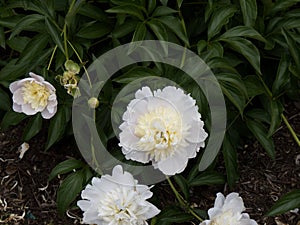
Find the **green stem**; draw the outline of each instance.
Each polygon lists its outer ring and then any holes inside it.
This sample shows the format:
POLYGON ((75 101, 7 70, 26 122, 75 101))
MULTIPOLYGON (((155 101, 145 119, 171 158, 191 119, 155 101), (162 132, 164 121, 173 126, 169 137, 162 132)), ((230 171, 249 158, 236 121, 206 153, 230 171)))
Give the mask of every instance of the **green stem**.
POLYGON ((292 135, 294 139, 300 148, 300 141, 297 135, 291 126, 287 119, 282 112, 281 116, 288 129, 292 135))
POLYGON ((86 68, 83 64, 83 62, 79 54, 75 48, 70 41, 67 40, 68 43, 74 52, 80 62, 83 66, 83 68, 87 76, 90 87, 92 87, 92 84, 90 79, 89 74, 86 68))
POLYGON ((64 43, 65 55, 67 60, 69 60, 68 50, 67 45, 67 40, 68 42, 67 37, 67 25, 65 22, 63 30, 64 43))
POLYGON ((193 210, 193 209, 187 202, 180 194, 176 189, 171 180, 168 176, 166 177, 169 184, 176 197, 180 204, 182 208, 187 209, 189 213, 195 217, 195 218, 201 222, 204 220, 193 210))
POLYGON ((50 70, 51 65, 56 51, 58 46, 56 44, 53 50, 48 64, 47 69, 48 70, 50 70))

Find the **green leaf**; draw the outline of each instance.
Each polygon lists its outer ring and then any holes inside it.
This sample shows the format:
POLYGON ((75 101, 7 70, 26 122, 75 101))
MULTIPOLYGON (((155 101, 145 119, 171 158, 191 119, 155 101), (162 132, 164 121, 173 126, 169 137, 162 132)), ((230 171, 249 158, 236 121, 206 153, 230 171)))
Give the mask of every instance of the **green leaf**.
POLYGON ((158 6, 155 10, 152 15, 152 17, 156 17, 165 16, 175 13, 178 13, 178 11, 173 9, 166 6, 158 6))
POLYGON ((258 50, 254 44, 252 44, 252 42, 243 38, 235 37, 237 38, 224 39, 222 38, 221 40, 227 43, 228 43, 229 47, 239 53, 243 55, 249 62, 259 74, 261 74, 260 67, 260 54, 258 50))
POLYGON ((37 134, 38 134, 42 127, 42 124, 43 120, 40 113, 38 113, 30 119, 23 132, 23 139, 26 143, 27 142, 33 137, 37 134))
POLYGON ((69 110, 68 108, 64 107, 59 107, 58 110, 53 118, 51 118, 51 119, 48 131, 48 136, 46 146, 46 151, 62 137, 64 132, 67 125, 68 120, 70 119, 69 110))
POLYGON ((57 31, 57 27, 50 21, 49 20, 48 18, 45 18, 45 22, 46 26, 48 32, 52 38, 52 39, 54 42, 63 53, 65 53, 65 50, 63 45, 63 41, 61 36, 58 30, 57 31))
POLYGON ((133 35, 132 42, 137 41, 139 41, 144 40, 144 39, 146 35, 147 30, 145 24, 142 22, 140 22, 136 27, 135 31, 133 35))
POLYGON ((75 17, 78 12, 82 6, 85 2, 84 0, 77 0, 76 2, 75 0, 73 7, 71 8, 69 8, 67 15, 65 17, 65 23, 68 25, 66 26, 71 26, 72 22, 73 21, 74 21, 76 17, 75 17))
POLYGON ((182 175, 178 174, 174 176, 174 179, 182 192, 183 193, 186 200, 189 199, 189 195, 190 195, 189 191, 189 187, 187 182, 185 178, 182 175))
POLYGON ((148 13, 151 14, 155 8, 156 6, 156 0, 148 0, 148 13))
POLYGON ((13 29, 22 19, 25 16, 21 15, 14 15, 12 16, 11 16, 3 18, 0 17, 0 26, 10 28, 8 29, 13 29))
POLYGON ((157 74, 152 70, 146 67, 140 67, 136 66, 138 67, 134 67, 128 71, 124 74, 112 80, 114 81, 114 82, 126 84, 130 83, 138 79, 143 78, 150 76, 157 76, 157 74))
POLYGON ((184 0, 177 0, 177 4, 178 8, 181 8, 183 1, 184 0))
POLYGON ((74 159, 68 159, 56 165, 52 170, 49 176, 48 181, 50 181, 54 178, 59 175, 68 173, 79 168, 81 168, 85 165, 82 162, 82 161, 74 159))
POLYGON ((147 23, 153 32, 157 37, 160 40, 168 41, 168 34, 164 25, 157 19, 151 19, 153 20, 149 20, 147 23))
POLYGON ((276 13, 281 12, 286 10, 290 7, 300 2, 298 1, 300 0, 279 0, 275 2, 272 8, 269 12, 269 13, 267 14, 272 15, 276 13))
POLYGON ((235 13, 237 11, 235 7, 233 6, 224 6, 226 7, 221 7, 215 11, 214 12, 209 22, 208 27, 208 41, 216 35, 220 33, 222 27, 229 22, 229 20, 235 13))
POLYGON ((224 50, 222 45, 217 41, 213 41, 208 43, 207 48, 206 54, 204 58, 206 62, 209 58, 210 59, 217 57, 223 57, 224 50))
POLYGON ((71 203, 75 200, 77 196, 80 192, 82 190, 84 178, 84 174, 80 171, 78 171, 71 174, 64 179, 59 188, 57 194, 57 206, 59 214, 63 215, 71 203))
POLYGON ((122 25, 118 26, 115 27, 112 33, 112 36, 115 38, 120 38, 134 31, 138 23, 138 21, 134 20, 130 19, 132 20, 126 20, 122 25))
POLYGON ((5 48, 5 37, 4 28, 2 27, 0 27, 0 47, 5 48))
POLYGON ((256 75, 248 75, 243 79, 245 86, 247 90, 247 93, 248 97, 253 97, 258 95, 263 94, 265 93, 265 89, 263 85, 262 85, 260 80, 258 79, 256 75))
POLYGON ((27 44, 28 44, 31 39, 27 37, 24 37, 19 36, 15 37, 9 40, 7 40, 7 45, 12 49, 16 51, 22 53, 25 48, 27 44))
POLYGON ((236 26, 228 30, 223 34, 220 37, 220 39, 225 39, 237 37, 247 37, 255 39, 266 43, 268 41, 263 37, 262 37, 260 33, 255 30, 254 28, 247 26, 236 26))
POLYGON ((287 54, 282 54, 277 70, 275 81, 273 82, 272 89, 273 96, 275 96, 280 95, 280 94, 283 90, 284 86, 288 83, 290 79, 289 66, 291 62, 289 61, 291 61, 287 54))
POLYGON ((11 109, 11 101, 9 96, 1 87, 0 89, 0 103, 1 101, 0 108, 1 110, 8 111, 11 109))
POLYGON ((82 5, 79 9, 78 14, 91 18, 95 19, 99 21, 103 21, 107 20, 107 18, 106 14, 102 11, 100 7, 97 7, 87 3, 87 4, 82 5))
POLYGON ((271 158, 271 159, 275 159, 275 150, 274 143, 272 138, 267 136, 267 130, 260 121, 253 120, 249 118, 250 119, 246 119, 246 124, 249 129, 260 143, 263 146, 267 153, 271 158))
POLYGON ((294 60, 297 70, 299 70, 300 72, 300 54, 299 47, 296 43, 292 36, 291 36, 290 32, 282 28, 282 30, 281 31, 285 39, 289 49, 289 51, 291 55, 294 60))
POLYGON ((44 20, 45 17, 39 14, 31 14, 24 17, 17 23, 13 29, 11 34, 9 38, 10 39, 19 34, 22 30, 26 30, 27 27, 39 21, 44 20))
POLYGON ((16 125, 26 118, 28 116, 22 113, 18 113, 11 110, 9 111, 7 111, 4 116, 0 125, 0 129, 4 129, 5 130, 10 126, 16 125))
POLYGON ((246 115, 247 117, 251 117, 253 119, 264 123, 271 124, 271 122, 270 117, 268 113, 265 109, 258 108, 254 108, 247 111, 246 115))
POLYGON ((295 190, 288 193, 283 196, 272 206, 270 210, 266 215, 269 216, 273 216, 277 215, 282 214, 289 211, 300 207, 300 190, 295 190))
MULTIPOLYGON (((138 7, 134 6, 128 4, 126 5, 122 5, 113 7, 105 11, 109 13, 127 14, 137 18, 141 20, 142 21, 144 21, 144 16, 142 10, 141 12, 141 8, 136 8, 138 7)), ((143 11, 146 11, 145 7, 144 9, 143 7, 143 11)))
POLYGON ((238 179, 239 177, 238 170, 237 157, 237 153, 236 149, 232 144, 228 136, 229 135, 226 135, 223 142, 223 146, 222 151, 224 159, 227 177, 227 181, 230 187, 233 187, 238 179))
POLYGON ((90 39, 94 39, 103 37, 112 31, 112 26, 111 26, 108 24, 103 22, 99 22, 93 21, 83 25, 79 31, 77 32, 76 36, 83 38, 90 39))
POLYGON ((252 28, 255 24, 257 16, 257 5, 256 0, 239 0, 243 16, 244 25, 248 26, 252 26, 252 28))
POLYGON ((224 184, 225 182, 224 176, 223 175, 213 171, 209 171, 211 172, 204 172, 197 176, 190 182, 189 181, 189 186, 193 186, 210 185, 215 185, 224 184))
POLYGON ((206 47, 207 47, 207 42, 204 40, 199 40, 197 44, 197 52, 200 57, 201 55, 206 47))
POLYGON ((162 5, 166 6, 168 4, 168 0, 161 0, 159 1, 163 4, 162 5))
POLYGON ((208 66, 212 69, 221 69, 223 71, 227 71, 232 73, 237 74, 238 72, 233 66, 228 63, 228 61, 222 57, 215 57, 211 59, 207 62, 206 62, 208 66))
POLYGON ((46 34, 38 34, 28 43, 21 54, 20 58, 19 63, 27 63, 27 64, 39 58, 41 53, 45 50, 44 49, 48 43, 49 39, 49 36, 46 34))
POLYGON ((173 32, 177 35, 179 39, 181 39, 188 47, 189 45, 189 41, 187 36, 185 32, 181 22, 177 17, 169 16, 162 16, 164 17, 157 18, 160 22, 166 26, 173 32))
POLYGON ((279 100, 275 101, 274 100, 270 100, 269 105, 269 113, 271 117, 271 122, 269 130, 267 136, 270 137, 273 135, 280 125, 281 123, 281 115, 284 109, 283 106, 279 100))

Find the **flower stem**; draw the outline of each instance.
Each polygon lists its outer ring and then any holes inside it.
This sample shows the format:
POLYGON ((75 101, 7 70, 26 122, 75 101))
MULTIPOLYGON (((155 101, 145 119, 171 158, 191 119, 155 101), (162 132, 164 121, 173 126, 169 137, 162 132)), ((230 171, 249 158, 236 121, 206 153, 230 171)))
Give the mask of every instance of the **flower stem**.
POLYGON ((56 51, 58 46, 56 44, 53 50, 48 64, 47 69, 48 70, 50 70, 51 65, 56 51))
POLYGON ((300 148, 300 141, 297 135, 291 126, 289 122, 286 117, 285 117, 283 113, 282 112, 281 117, 286 125, 288 129, 292 135, 294 139, 300 148))
POLYGON ((193 210, 193 209, 187 202, 180 194, 176 189, 171 180, 168 176, 166 177, 169 184, 177 199, 181 206, 182 207, 185 209, 198 220, 201 222, 204 220, 193 210))

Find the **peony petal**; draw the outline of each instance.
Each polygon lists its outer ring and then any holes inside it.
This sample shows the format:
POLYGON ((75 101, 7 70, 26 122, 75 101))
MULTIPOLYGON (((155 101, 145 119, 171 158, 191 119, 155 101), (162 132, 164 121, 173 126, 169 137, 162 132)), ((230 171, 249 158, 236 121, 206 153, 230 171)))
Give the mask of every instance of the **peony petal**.
POLYGON ((219 192, 218 194, 217 192, 217 196, 215 200, 214 205, 215 208, 219 208, 219 209, 223 207, 225 201, 225 197, 222 193, 219 192))
POLYGON ((209 218, 212 219, 218 216, 219 215, 221 215, 223 213, 221 209, 219 208, 210 208, 208 211, 209 218))
POLYGON ((13 95, 13 102, 18 103, 16 104, 20 105, 24 104, 23 93, 22 89, 20 88, 16 90, 13 95))
POLYGON ((33 79, 34 77, 34 81, 35 80, 38 82, 43 83, 45 81, 43 77, 36 74, 32 72, 29 72, 29 77, 30 75, 33 79))
POLYGON ((48 119, 52 118, 55 114, 57 110, 57 108, 52 108, 51 112, 47 109, 43 110, 41 113, 41 114, 44 119, 48 119))
POLYGON ((190 124, 189 134, 186 139, 190 142, 195 143, 204 142, 208 135, 203 128, 204 123, 201 121, 192 121, 190 124))
POLYGON ((13 109, 15 112, 22 113, 23 111, 22 110, 22 106, 15 103, 13 103, 13 109))
POLYGON ((34 110, 31 106, 32 105, 26 104, 24 104, 20 107, 22 107, 22 112, 26 114, 27 115, 33 115, 37 113, 38 112, 34 110))
POLYGON ((122 148, 123 155, 124 154, 126 154, 125 157, 127 160, 131 160, 139 162, 144 163, 144 164, 149 162, 150 160, 149 154, 147 154, 147 152, 131 150, 129 151, 123 151, 124 148, 122 148))
MULTIPOLYGON (((176 151, 173 155, 166 159, 166 160, 155 163, 156 164, 158 169, 164 173, 166 175, 174 175, 178 173, 180 173, 185 169, 187 165, 188 159, 185 154, 179 151, 176 151)), ((153 164, 154 166, 154 163, 153 164)))
POLYGON ((146 98, 148 97, 152 97, 153 95, 153 94, 150 88, 148 87, 143 87, 142 89, 137 91, 135 94, 135 98, 140 99, 146 98))

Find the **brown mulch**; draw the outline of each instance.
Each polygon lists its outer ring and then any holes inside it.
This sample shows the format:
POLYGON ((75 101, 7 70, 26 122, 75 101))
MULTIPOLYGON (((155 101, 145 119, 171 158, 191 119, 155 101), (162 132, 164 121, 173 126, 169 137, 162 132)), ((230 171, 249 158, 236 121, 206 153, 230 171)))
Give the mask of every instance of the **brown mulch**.
MULTIPOLYGON (((79 210, 71 211, 66 215, 62 217, 58 216, 56 210, 56 194, 59 184, 59 179, 52 181, 48 184, 47 179, 50 172, 54 166, 72 156, 72 157, 79 158, 74 140, 70 139, 64 140, 48 151, 44 153, 44 146, 47 135, 45 131, 39 134, 29 142, 30 148, 25 154, 23 158, 19 159, 18 147, 22 144, 21 139, 21 135, 25 124, 21 124, 3 133, 0 132, 0 224, 28 224, 63 225, 80 224, 79 217, 81 213, 79 210)), ((207 188, 203 192, 202 196, 206 196, 202 203, 206 210, 212 207, 216 192, 220 191, 226 194, 232 191, 236 191, 243 197, 245 205, 250 216, 254 219, 261 225, 300 225, 300 213, 289 212, 277 217, 264 217, 264 215, 276 201, 279 197, 288 192, 295 189, 300 189, 300 163, 296 160, 300 153, 300 149, 296 144, 288 130, 284 124, 280 128, 274 136, 276 151, 276 160, 272 161, 257 142, 249 142, 239 153, 239 164, 240 178, 237 184, 233 190, 229 190, 227 185, 221 187, 207 188)), ((296 132, 300 133, 300 110, 292 104, 290 104, 285 114, 296 132)))

